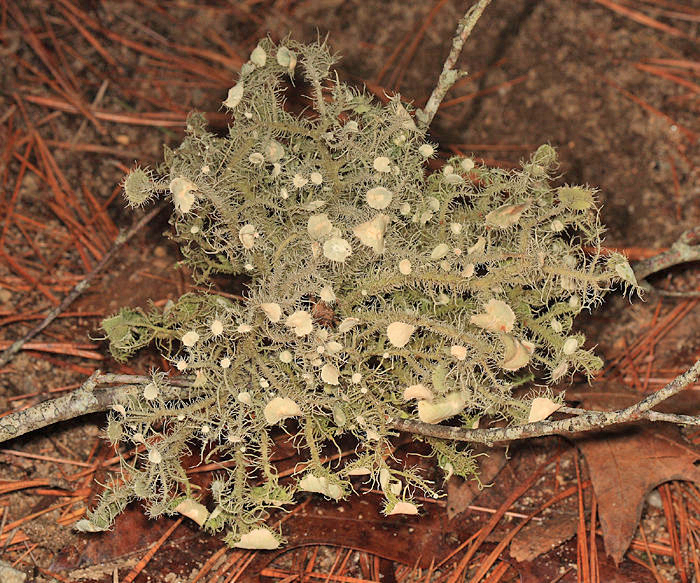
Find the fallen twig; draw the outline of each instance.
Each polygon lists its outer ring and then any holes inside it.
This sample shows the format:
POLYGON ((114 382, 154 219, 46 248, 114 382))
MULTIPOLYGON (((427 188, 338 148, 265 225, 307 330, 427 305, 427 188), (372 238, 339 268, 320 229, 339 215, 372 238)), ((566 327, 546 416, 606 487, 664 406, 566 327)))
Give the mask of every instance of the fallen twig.
MULTIPOLYGON (((501 428, 468 429, 432 424, 411 420, 392 419, 387 423, 391 428, 409 433, 454 441, 491 444, 547 435, 586 432, 638 420, 660 421, 691 425, 700 425, 700 417, 659 413, 650 409, 683 390, 700 377, 700 359, 692 367, 662 388, 627 408, 608 412, 565 408, 563 412, 574 413, 574 417, 553 421, 543 421, 501 428)), ((0 443, 61 421, 91 413, 104 411, 125 400, 139 386, 150 381, 150 377, 133 375, 102 374, 97 370, 80 388, 64 396, 0 418, 0 443), (118 382, 118 386, 97 387, 101 385, 113 385, 118 382)), ((171 393, 161 395, 166 399, 182 398, 182 389, 193 389, 191 381, 184 379, 170 379, 169 385, 171 393)))
MULTIPOLYGON (((72 419, 87 414, 104 411, 128 397, 134 388, 150 381, 151 377, 136 375, 103 374, 98 370, 93 373, 79 388, 59 398, 44 401, 32 407, 12 413, 0 418, 0 443, 53 424, 57 422, 72 419), (98 386, 98 385, 116 385, 118 386, 98 386)), ((182 388, 191 388, 191 381, 183 379, 170 379, 169 384, 173 389, 172 394, 165 396, 171 398, 181 397, 182 388)))
POLYGON ((505 442, 534 437, 558 434, 567 434, 590 431, 642 419, 654 421, 670 421, 674 423, 700 425, 700 417, 694 416, 661 414, 650 410, 655 406, 686 388, 700 376, 700 359, 689 370, 677 377, 663 388, 649 395, 642 400, 627 408, 611 412, 593 411, 586 411, 573 417, 555 421, 543 421, 502 428, 478 429, 467 429, 428 424, 410 420, 394 420, 389 424, 396 429, 416 434, 448 440, 490 444, 498 442, 505 442))
POLYGON ((700 226, 697 226, 692 229, 685 231, 673 245, 668 250, 649 258, 635 262, 632 266, 636 277, 639 282, 651 275, 675 265, 700 260, 700 226))
POLYGON ((454 68, 465 43, 486 7, 490 4, 491 0, 479 0, 465 15, 460 21, 456 33, 453 38, 450 53, 445 61, 438 81, 424 108, 416 112, 421 128, 428 128, 446 94, 460 76, 465 75, 454 68))
POLYGON ((101 259, 89 274, 75 286, 55 308, 51 310, 44 320, 21 338, 15 342, 0 355, 0 368, 6 365, 23 346, 51 323, 78 297, 88 288, 92 281, 102 270, 122 247, 126 243, 163 209, 165 205, 159 205, 143 217, 127 231, 119 235, 115 240, 111 248, 101 259))

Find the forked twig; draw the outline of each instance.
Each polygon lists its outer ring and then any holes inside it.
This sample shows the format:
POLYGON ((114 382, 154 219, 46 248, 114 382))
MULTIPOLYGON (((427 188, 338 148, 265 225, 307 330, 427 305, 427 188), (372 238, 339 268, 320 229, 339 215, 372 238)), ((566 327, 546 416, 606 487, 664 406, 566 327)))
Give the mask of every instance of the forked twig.
POLYGON ((697 226, 682 233, 678 239, 668 250, 649 258, 635 262, 632 266, 637 281, 644 287, 648 287, 661 294, 680 297, 693 297, 699 292, 673 292, 654 288, 644 281, 649 276, 673 266, 696 261, 700 261, 700 226, 697 226))
POLYGON ((548 435, 586 432, 642 419, 653 421, 667 421, 679 424, 700 425, 700 416, 693 416, 658 413, 650 410, 655 406, 683 390, 700 377, 700 359, 689 370, 677 377, 661 389, 649 395, 642 400, 624 409, 609 412, 599 411, 578 410, 574 417, 553 421, 542 421, 504 428, 470 429, 433 425, 411 420, 394 420, 389 424, 395 429, 421 435, 454 441, 463 441, 490 444, 548 435))
MULTIPOLYGON (((393 419, 387 423, 391 428, 418 435, 454 441, 491 444, 547 435, 585 432, 642 419, 700 426, 700 417, 658 413, 650 410, 655 406, 683 390, 700 377, 700 359, 692 367, 662 388, 627 408, 610 412, 573 409, 565 412, 575 412, 575 416, 558 421, 544 421, 502 428, 467 429, 426 423, 417 421, 393 419)), ((96 371, 80 388, 59 398, 41 403, 34 407, 13 413, 0 418, 0 443, 56 423, 90 413, 104 411, 119 403, 125 402, 129 395, 151 379, 145 376, 105 374, 96 371)), ((183 390, 192 389, 191 380, 174 379, 169 381, 167 392, 161 395, 166 399, 183 398, 183 390)))

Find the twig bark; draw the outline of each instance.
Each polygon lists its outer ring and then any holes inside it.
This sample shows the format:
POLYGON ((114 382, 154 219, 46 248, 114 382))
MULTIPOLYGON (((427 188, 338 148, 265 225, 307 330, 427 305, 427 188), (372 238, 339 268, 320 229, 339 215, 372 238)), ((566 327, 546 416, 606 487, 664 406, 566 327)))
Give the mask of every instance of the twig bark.
POLYGON ((648 277, 653 274, 678 264, 696 261, 700 261, 700 226, 697 226, 692 229, 685 231, 673 245, 666 251, 650 258, 635 262, 632 266, 635 276, 640 283, 648 277))
MULTIPOLYGON (((547 435, 585 432, 642 419, 683 424, 700 425, 700 417, 658 413, 650 409, 686 388, 700 376, 700 359, 689 370, 677 377, 663 388, 626 409, 608 412, 571 409, 565 412, 575 412, 575 417, 554 421, 546 421, 502 428, 474 429, 428 424, 417 421, 392 419, 388 424, 391 428, 414 434, 454 441, 491 444, 547 435)), ((106 410, 118 403, 124 402, 135 389, 151 380, 148 376, 103 374, 97 371, 78 389, 64 396, 0 418, 0 443, 58 422, 74 418, 82 415, 106 410), (101 387, 97 385, 117 384, 119 386, 101 387)), ((165 399, 182 397, 181 389, 192 389, 191 380, 171 378, 168 382, 172 394, 164 394, 165 399)))
POLYGON ((418 110, 415 114, 422 129, 428 128, 446 94, 463 73, 454 68, 465 43, 486 7, 490 4, 491 0, 480 0, 471 7, 460 21, 452 41, 452 45, 449 55, 445 61, 437 84, 433 90, 423 110, 418 110))
POLYGON ((657 421, 670 421, 681 424, 686 423, 700 426, 700 417, 695 417, 676 415, 671 416, 651 411, 653 407, 683 390, 700 376, 700 359, 689 370, 677 377, 660 390, 653 393, 628 408, 609 412, 587 411, 570 418, 553 421, 543 421, 502 428, 478 429, 467 429, 428 424, 411 420, 392 420, 390 426, 401 431, 448 440, 490 444, 555 434, 567 434, 590 431, 641 419, 657 421))
POLYGON ((143 217, 128 230, 119 234, 111 247, 88 275, 77 284, 65 297, 58 306, 49 313, 44 320, 32 329, 20 339, 16 341, 0 355, 0 368, 6 365, 22 348, 25 344, 54 321, 64 310, 88 288, 94 279, 98 275, 121 248, 125 244, 163 209, 166 205, 159 205, 143 217))
MULTIPOLYGON (((0 443, 4 442, 59 422, 98 412, 106 411, 114 405, 125 401, 138 388, 152 380, 150 376, 107 374, 102 374, 98 369, 78 389, 58 398, 44 401, 27 409, 13 413, 0 418, 0 443)), ((176 398, 182 395, 183 389, 191 388, 191 381, 186 379, 169 379, 168 384, 172 391, 170 394, 164 393, 164 398, 176 398)))

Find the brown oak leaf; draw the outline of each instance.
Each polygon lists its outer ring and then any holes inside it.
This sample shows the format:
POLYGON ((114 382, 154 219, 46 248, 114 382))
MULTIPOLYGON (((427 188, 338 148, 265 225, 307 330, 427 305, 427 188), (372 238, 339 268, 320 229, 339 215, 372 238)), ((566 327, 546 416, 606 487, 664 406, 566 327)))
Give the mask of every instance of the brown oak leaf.
POLYGON ((650 491, 662 483, 674 480, 686 480, 700 483, 700 469, 695 465, 700 459, 700 450, 686 443, 677 428, 668 425, 644 423, 612 429, 576 437, 574 441, 585 457, 598 504, 598 509, 606 551, 617 563, 621 561, 630 544, 640 519, 645 499, 650 491))

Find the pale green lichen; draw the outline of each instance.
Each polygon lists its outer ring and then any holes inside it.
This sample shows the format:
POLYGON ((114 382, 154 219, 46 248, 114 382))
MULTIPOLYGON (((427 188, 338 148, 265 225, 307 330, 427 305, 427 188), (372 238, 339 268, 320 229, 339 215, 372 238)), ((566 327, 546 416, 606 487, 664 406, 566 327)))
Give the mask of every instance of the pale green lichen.
MULTIPOLYGON (((293 503, 295 491, 317 492, 336 501, 349 495, 363 475, 382 488, 387 514, 418 512, 413 493, 439 494, 416 470, 391 463, 392 433, 387 424, 392 417, 473 428, 486 414, 526 423, 535 394, 516 399, 511 390, 530 372, 555 380, 578 371, 590 375, 602 365, 572 328, 574 317, 598 302, 615 281, 634 286, 626 260, 620 255, 605 257, 598 251, 602 231, 592 190, 581 187, 553 187, 549 178, 556 170, 556 154, 551 146, 541 146, 520 170, 507 171, 452 157, 443 171, 429 174, 426 162, 435 152, 411 117, 411 108, 395 96, 384 105, 337 81, 330 69, 334 61, 325 46, 261 40, 223 104, 231 116, 228 135, 220 137, 208 132, 202 114, 189 116, 185 141, 174 151, 167 149, 158 181, 139 168, 126 178, 127 199, 136 206, 161 192, 172 201, 171 234, 199 283, 224 274, 245 277, 244 301, 235 301, 209 293, 187 294, 160 310, 123 309, 103 322, 113 356, 122 361, 150 343, 192 382, 175 400, 166 376, 159 373, 110 413, 107 433, 110 441, 141 446, 135 459, 123 459, 121 479, 109 482, 97 507, 77 526, 84 530, 104 530, 131 499, 143 500, 150 516, 183 512, 211 531, 229 530, 224 540, 236 548, 276 548, 282 539, 264 524, 268 509, 293 503), (273 438, 283 430, 289 432, 306 465, 281 483, 275 471, 273 438), (222 461, 208 497, 194 490, 181 457, 199 450, 203 461, 222 461), (283 90, 291 74, 310 82, 314 109, 295 116, 284 109, 283 90), (355 455, 331 465, 323 463, 320 451, 343 435, 356 439, 355 455)), ((444 474, 475 477, 475 460, 465 446, 427 438, 444 474)))
POLYGON ((156 196, 156 186, 150 173, 136 166, 127 176, 123 182, 123 187, 127 203, 132 207, 139 207, 146 204, 156 196))

